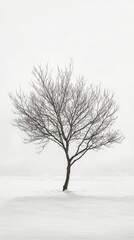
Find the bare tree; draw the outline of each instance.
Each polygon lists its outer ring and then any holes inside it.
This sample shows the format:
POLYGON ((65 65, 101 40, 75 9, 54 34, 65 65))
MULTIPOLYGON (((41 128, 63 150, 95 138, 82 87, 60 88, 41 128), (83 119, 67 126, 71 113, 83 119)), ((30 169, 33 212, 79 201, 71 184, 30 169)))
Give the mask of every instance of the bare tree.
POLYGON ((46 66, 44 72, 41 67, 33 69, 34 79, 31 84, 32 90, 28 96, 20 90, 14 97, 12 94, 10 96, 13 102, 16 116, 13 124, 26 133, 27 137, 25 140, 27 143, 36 142, 43 150, 46 144, 50 141, 52 141, 60 146, 64 150, 67 162, 67 169, 65 181, 63 187, 63 191, 67 189, 70 177, 70 171, 73 164, 82 158, 88 150, 98 150, 104 147, 109 147, 114 143, 118 143, 122 141, 123 137, 119 131, 111 128, 117 117, 116 114, 118 108, 113 98, 115 96, 106 90, 101 90, 100 86, 91 86, 87 87, 83 77, 81 77, 73 84, 71 80, 73 69, 71 63, 68 68, 62 69, 57 68, 57 76, 54 81, 51 74, 46 66))

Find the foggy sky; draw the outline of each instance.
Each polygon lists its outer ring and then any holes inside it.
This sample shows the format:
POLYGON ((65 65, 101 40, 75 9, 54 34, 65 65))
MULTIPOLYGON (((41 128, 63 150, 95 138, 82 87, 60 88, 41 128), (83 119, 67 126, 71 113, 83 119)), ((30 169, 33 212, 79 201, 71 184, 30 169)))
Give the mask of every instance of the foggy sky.
POLYGON ((134 2, 131 0, 74 0, 25 0, 21 1, 13 0, 0 0, 0 101, 0 134, 1 132, 0 143, 1 148, 0 155, 0 175, 27 174, 51 174, 53 175, 64 174, 66 163, 64 154, 58 146, 50 143, 46 148, 42 154, 37 154, 34 144, 25 145, 22 138, 23 134, 11 125, 12 117, 13 119, 12 106, 8 94, 15 91, 21 85, 24 90, 30 89, 29 83, 32 78, 31 73, 33 66, 41 65, 42 67, 49 63, 50 68, 56 69, 57 65, 63 67, 69 63, 72 58, 74 62, 74 80, 79 74, 83 74, 88 84, 92 83, 97 84, 101 83, 102 87, 115 92, 115 98, 120 108, 118 114, 118 119, 115 128, 119 128, 124 133, 125 139, 122 144, 116 144, 112 148, 97 152, 89 152, 77 163, 73 167, 74 174, 89 175, 134 175, 134 142, 133 131, 134 115, 133 111, 134 97, 133 92, 134 88, 134 2))

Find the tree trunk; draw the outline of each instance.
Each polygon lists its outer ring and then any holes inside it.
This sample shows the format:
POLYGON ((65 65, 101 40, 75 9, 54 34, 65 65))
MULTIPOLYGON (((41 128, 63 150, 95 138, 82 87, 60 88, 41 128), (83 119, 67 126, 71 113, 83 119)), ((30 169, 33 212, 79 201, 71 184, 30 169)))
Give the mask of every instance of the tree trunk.
POLYGON ((63 191, 67 190, 69 182, 70 176, 70 172, 71 168, 70 164, 68 164, 67 169, 65 182, 63 186, 63 191))

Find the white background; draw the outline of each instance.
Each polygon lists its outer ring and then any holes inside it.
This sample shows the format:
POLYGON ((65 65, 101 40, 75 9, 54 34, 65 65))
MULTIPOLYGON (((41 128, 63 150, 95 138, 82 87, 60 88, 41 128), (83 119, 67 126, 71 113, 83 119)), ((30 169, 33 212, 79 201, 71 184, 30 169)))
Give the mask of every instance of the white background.
POLYGON ((115 128, 120 128, 126 138, 121 145, 116 145, 112 148, 97 152, 90 152, 73 167, 74 174, 89 175, 134 175, 134 165, 133 128, 134 116, 133 109, 134 97, 133 93, 134 81, 134 4, 133 0, 86 0, 28 0, 19 1, 17 0, 0 0, 0 150, 0 175, 31 175, 50 174, 55 175, 64 174, 66 161, 64 154, 59 147, 50 143, 41 155, 36 154, 36 150, 34 145, 24 145, 21 132, 15 128, 10 124, 13 118, 11 102, 8 95, 9 92, 14 92, 21 85, 24 90, 29 89, 29 83, 32 78, 31 72, 34 64, 34 66, 49 64, 50 68, 56 69, 57 63, 61 68, 68 64, 71 58, 74 62, 74 74, 73 82, 79 74, 83 74, 88 84, 92 83, 97 84, 101 83, 102 87, 107 88, 115 92, 115 99, 120 106, 119 115, 115 128))

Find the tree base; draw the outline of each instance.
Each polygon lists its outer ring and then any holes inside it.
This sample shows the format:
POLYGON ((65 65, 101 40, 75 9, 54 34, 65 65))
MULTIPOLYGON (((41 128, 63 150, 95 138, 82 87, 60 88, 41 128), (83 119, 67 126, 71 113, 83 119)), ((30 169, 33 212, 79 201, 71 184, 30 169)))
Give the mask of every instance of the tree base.
POLYGON ((63 186, 63 190, 61 191, 63 191, 67 190, 69 182, 70 176, 70 171, 71 167, 72 166, 68 165, 67 169, 65 182, 63 186))

